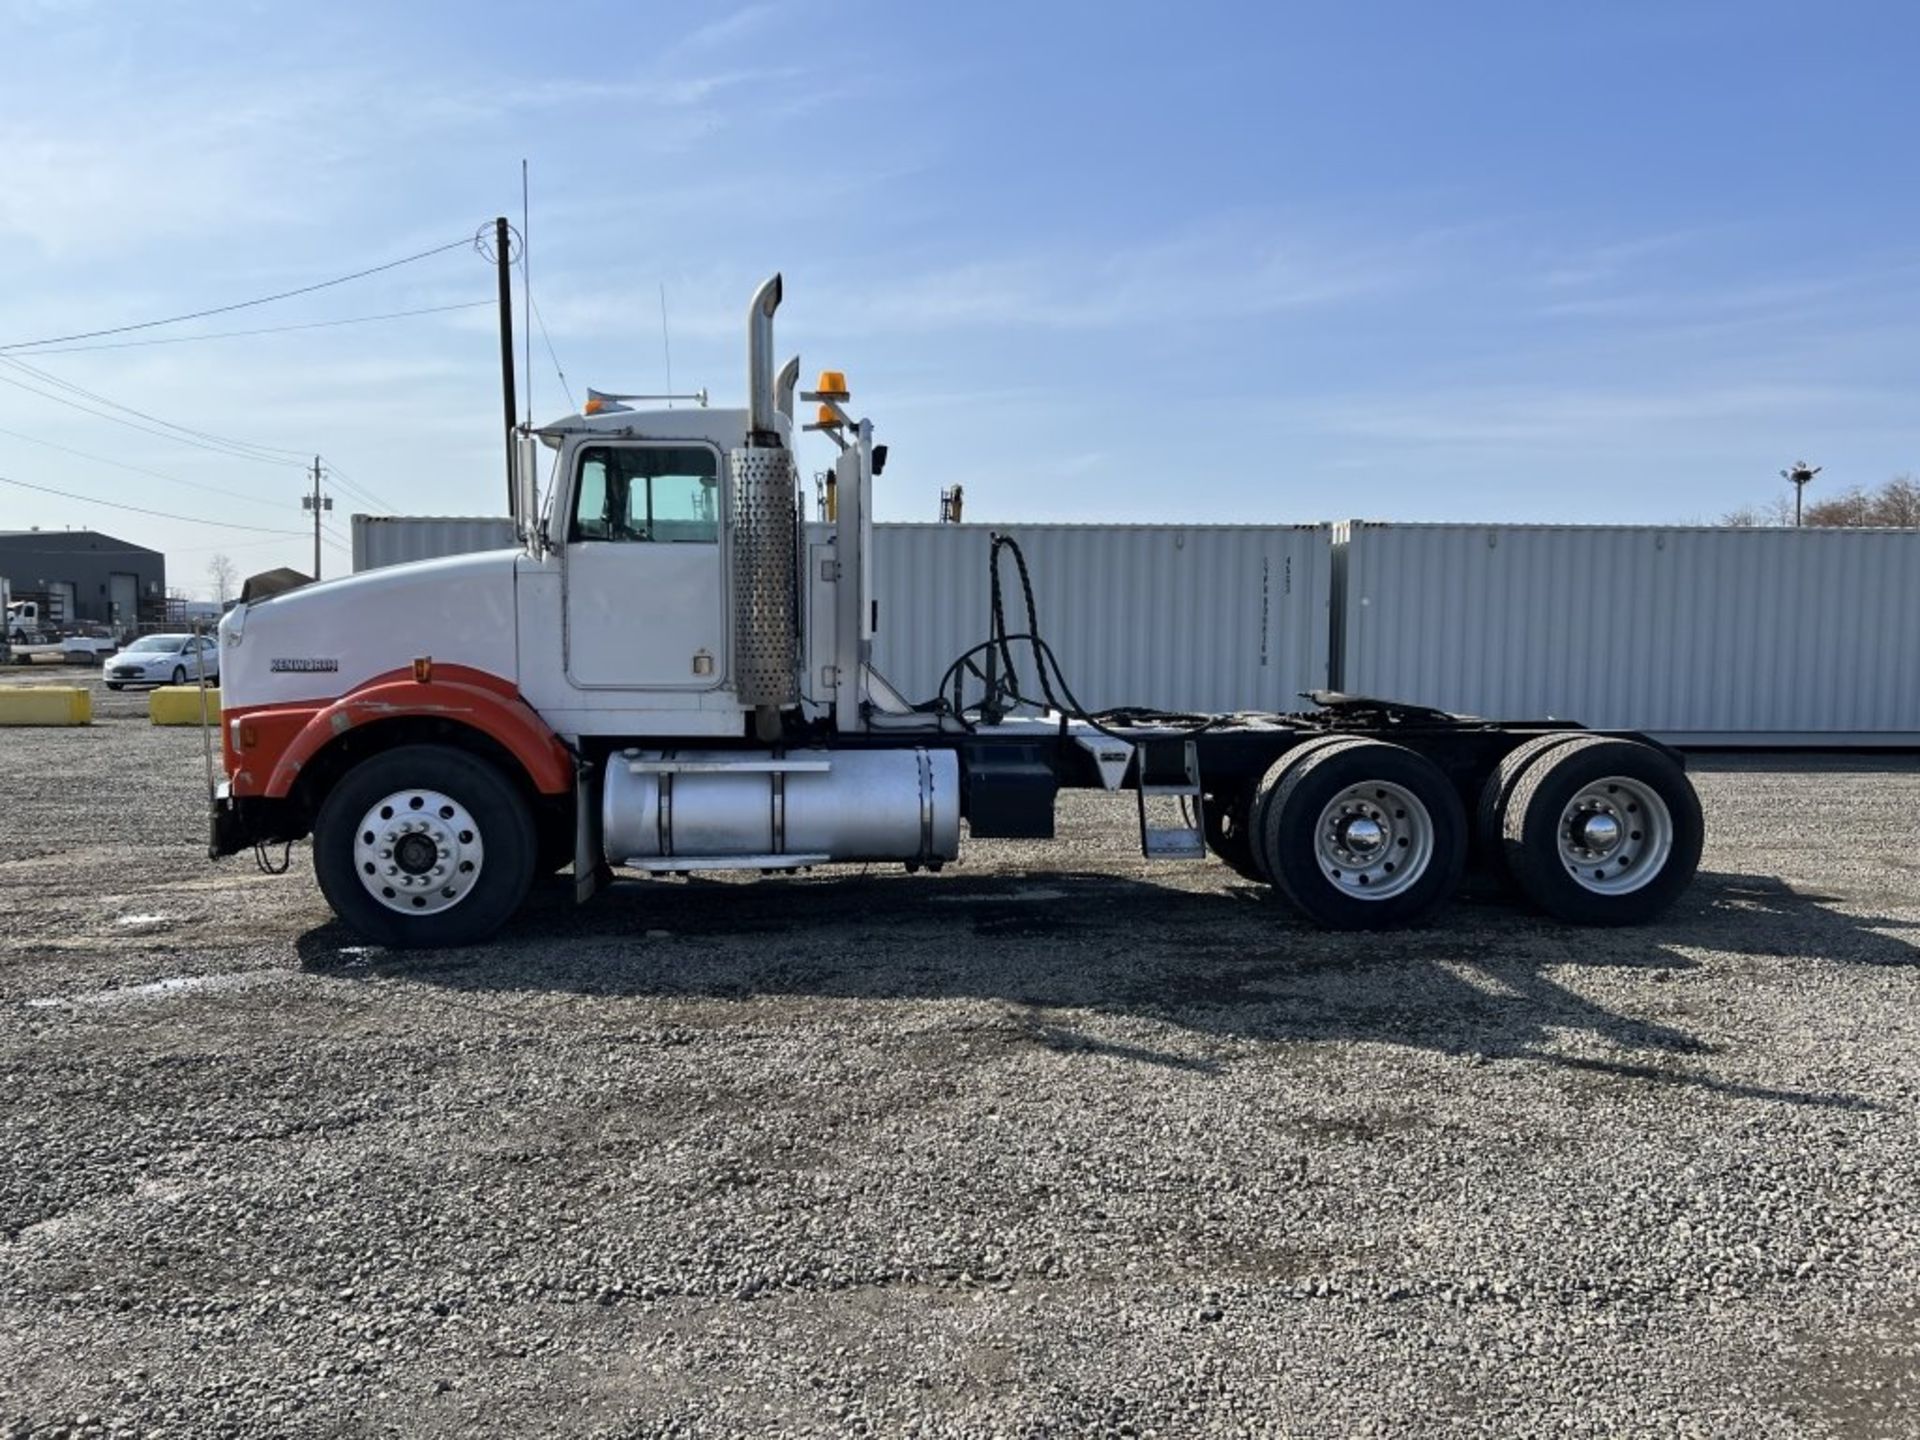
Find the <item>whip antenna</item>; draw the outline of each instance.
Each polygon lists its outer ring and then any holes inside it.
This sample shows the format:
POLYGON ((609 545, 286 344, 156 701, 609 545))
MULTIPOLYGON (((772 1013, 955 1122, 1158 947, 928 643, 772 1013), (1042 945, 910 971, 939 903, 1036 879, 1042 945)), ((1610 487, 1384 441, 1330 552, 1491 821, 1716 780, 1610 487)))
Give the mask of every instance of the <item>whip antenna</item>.
MULTIPOLYGON (((659 287, 663 345, 665 368, 666 391, 670 396, 673 392, 671 365, 670 336, 668 322, 665 286, 663 281, 659 287)), ((672 408, 672 402, 669 398, 668 409, 672 408)))

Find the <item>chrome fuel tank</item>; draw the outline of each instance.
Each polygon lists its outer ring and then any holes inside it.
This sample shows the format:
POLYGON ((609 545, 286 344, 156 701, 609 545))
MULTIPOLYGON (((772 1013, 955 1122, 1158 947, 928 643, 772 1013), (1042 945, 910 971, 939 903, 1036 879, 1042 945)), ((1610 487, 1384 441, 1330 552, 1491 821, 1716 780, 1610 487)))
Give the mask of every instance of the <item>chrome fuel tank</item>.
POLYGON ((748 866, 884 860, 931 864, 956 858, 959 844, 960 796, 958 758, 951 750, 914 749, 849 751, 803 750, 785 752, 629 750, 610 757, 602 795, 603 847, 608 863, 662 870, 669 859, 700 861, 733 858, 748 866))

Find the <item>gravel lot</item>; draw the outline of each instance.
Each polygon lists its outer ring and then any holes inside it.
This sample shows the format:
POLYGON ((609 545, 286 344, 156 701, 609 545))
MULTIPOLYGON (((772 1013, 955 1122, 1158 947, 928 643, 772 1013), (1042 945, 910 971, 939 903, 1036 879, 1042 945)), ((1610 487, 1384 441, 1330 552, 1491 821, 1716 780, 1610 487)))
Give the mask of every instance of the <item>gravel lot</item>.
POLYGON ((1435 929, 1383 938, 1314 933, 1219 865, 1147 867, 1137 856, 1128 802, 1084 796, 1065 806, 1063 847, 984 843, 939 878, 853 870, 804 880, 640 882, 576 911, 553 889, 496 946, 420 958, 364 950, 329 920, 301 849, 285 878, 203 858, 200 735, 146 725, 144 695, 99 695, 92 728, 0 733, 0 1435, 1292 1434, 1909 1435, 1920 1429, 1920 1022, 1920 761, 1898 758, 1702 758, 1695 766, 1712 827, 1701 880, 1678 914, 1641 932, 1561 930, 1494 904, 1458 904, 1435 929))

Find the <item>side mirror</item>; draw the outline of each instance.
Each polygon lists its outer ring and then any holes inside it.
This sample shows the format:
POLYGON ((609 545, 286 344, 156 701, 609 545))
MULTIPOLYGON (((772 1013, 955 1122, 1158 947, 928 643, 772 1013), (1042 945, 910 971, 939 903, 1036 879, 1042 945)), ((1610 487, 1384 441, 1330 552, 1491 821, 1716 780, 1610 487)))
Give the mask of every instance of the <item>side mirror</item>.
POLYGON ((520 433, 514 437, 514 517, 519 538, 537 553, 545 549, 545 540, 540 523, 538 496, 538 442, 532 434, 520 433))

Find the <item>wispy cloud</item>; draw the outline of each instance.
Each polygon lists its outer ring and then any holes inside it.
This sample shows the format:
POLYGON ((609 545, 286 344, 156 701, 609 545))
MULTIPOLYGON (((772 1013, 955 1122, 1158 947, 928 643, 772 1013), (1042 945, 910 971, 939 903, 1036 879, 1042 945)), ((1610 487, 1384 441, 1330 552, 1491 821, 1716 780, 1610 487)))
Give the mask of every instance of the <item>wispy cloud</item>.
POLYGON ((1691 227, 1637 236, 1590 246, 1573 248, 1558 256, 1535 279, 1536 284, 1555 290, 1585 289, 1645 270, 1643 262, 1676 255, 1696 247, 1712 232, 1700 227, 1691 227))
POLYGON ((282 218, 291 211, 291 197, 283 201, 269 181, 271 157, 255 140, 261 129, 280 130, 282 116, 242 104, 221 118, 155 109, 140 126, 50 127, 22 122, 0 124, 0 152, 8 155, 6 184, 0 187, 0 239, 11 234, 46 254, 79 255, 125 249, 134 234, 146 238, 202 233, 216 222, 232 225, 282 218))
POLYGON ((1612 447, 1656 431, 1666 435, 1691 430, 1721 434, 1732 424, 1777 425, 1782 419, 1851 416, 1863 423, 1892 416, 1904 402, 1897 392, 1832 384, 1728 383, 1687 386, 1530 388, 1526 387, 1455 388, 1420 394, 1326 397, 1307 406, 1289 407, 1282 423, 1286 428, 1397 445, 1486 447, 1565 447, 1586 442, 1612 447))
POLYGON ((909 332, 991 327, 1085 330, 1206 321, 1345 302, 1386 293, 1410 283, 1419 266, 1411 250, 1395 248, 1343 253, 1328 245, 1279 238, 1267 227, 1242 223, 1191 228, 1114 247, 1094 256, 1055 248, 978 259, 901 276, 864 279, 858 289, 837 297, 833 309, 849 321, 847 328, 909 332))

